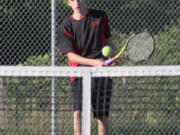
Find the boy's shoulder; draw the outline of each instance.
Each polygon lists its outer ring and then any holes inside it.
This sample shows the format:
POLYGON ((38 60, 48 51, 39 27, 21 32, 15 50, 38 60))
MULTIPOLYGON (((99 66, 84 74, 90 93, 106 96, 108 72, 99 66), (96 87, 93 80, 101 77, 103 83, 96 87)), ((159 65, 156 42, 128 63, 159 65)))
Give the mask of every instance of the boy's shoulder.
POLYGON ((70 20, 71 22, 70 17, 66 17, 61 23, 61 26, 66 26, 70 25, 70 20))

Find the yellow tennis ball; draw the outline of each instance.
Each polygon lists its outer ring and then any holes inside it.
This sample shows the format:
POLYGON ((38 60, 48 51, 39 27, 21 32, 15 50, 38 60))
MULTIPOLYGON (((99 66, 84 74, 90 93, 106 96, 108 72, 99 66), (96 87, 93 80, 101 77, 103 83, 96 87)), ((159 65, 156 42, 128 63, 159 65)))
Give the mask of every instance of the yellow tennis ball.
POLYGON ((112 48, 110 46, 106 46, 102 48, 102 53, 104 57, 106 57, 110 56, 112 52, 112 48))

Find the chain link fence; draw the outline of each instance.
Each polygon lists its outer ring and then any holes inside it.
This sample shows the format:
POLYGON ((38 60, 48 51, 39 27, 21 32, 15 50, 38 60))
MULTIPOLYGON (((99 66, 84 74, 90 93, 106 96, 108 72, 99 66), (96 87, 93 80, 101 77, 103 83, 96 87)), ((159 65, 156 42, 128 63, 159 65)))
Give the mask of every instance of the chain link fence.
MULTIPOLYGON (((117 135, 121 133, 124 135, 159 134, 169 134, 173 135, 180 134, 180 115, 179 117, 180 82, 179 77, 173 78, 157 78, 156 79, 126 78, 115 78, 114 91, 111 112, 112 134, 117 135), (152 89, 143 87, 148 83, 152 89), (142 89, 138 93, 135 89, 142 89), (132 89, 133 85, 138 87, 132 89)), ((124 59, 118 60, 118 66, 147 65, 180 65, 180 0, 89 0, 89 8, 105 10, 108 15, 109 23, 111 29, 112 35, 116 48, 115 53, 122 47, 130 35, 135 32, 148 31, 152 33, 155 41, 155 49, 151 58, 143 62, 135 64, 124 59)), ((0 65, 5 65, 10 66, 14 65, 21 66, 48 66, 52 65, 51 60, 51 0, 19 0, 15 1, 9 0, 0 0, 0 65)), ((46 134, 50 134, 51 127, 50 114, 51 109, 50 106, 51 91, 50 84, 50 78, 43 78, 39 79, 33 78, 17 78, 13 77, 0 79, 0 100, 1 106, 0 117, 1 121, 0 126, 0 134, 31 134, 35 135, 46 134)), ((69 83, 69 79, 65 78, 58 79, 57 102, 57 130, 59 135, 68 135, 73 134, 73 128, 72 121, 73 113, 71 101, 71 96, 69 83)), ((65 0, 57 0, 57 42, 58 40, 58 28, 64 18, 70 15, 72 11, 67 5, 65 0)), ((58 49, 56 49, 56 66, 64 66, 68 65, 66 56, 58 54, 58 49)), ((92 133, 97 134, 97 124, 92 120, 92 133)))
MULTIPOLYGON (((180 64, 179 44, 180 45, 179 37, 180 29, 180 0, 118 0, 120 1, 113 0, 109 1, 105 0, 89 0, 89 8, 101 9, 107 12, 111 29, 113 40, 116 46, 116 51, 120 49, 131 33, 147 30, 152 33, 155 39, 156 47, 153 55, 151 59, 147 61, 139 64, 144 65, 161 65, 180 64)), ((15 1, 10 1, 0 1, 0 14, 1 18, 0 23, 1 36, 0 37, 1 41, 0 56, 1 59, 0 64, 3 65, 19 65, 17 64, 26 65, 51 65, 50 61, 51 57, 51 0, 35 1, 29 1, 25 0, 15 1)), ((57 31, 58 33, 58 28, 63 19, 68 16, 72 12, 64 0, 57 0, 57 31)), ((57 65, 62 65, 62 66, 67 64, 65 56, 59 56, 57 49, 57 65)), ((133 65, 133 63, 128 62, 125 60, 120 60, 119 65, 133 65)))

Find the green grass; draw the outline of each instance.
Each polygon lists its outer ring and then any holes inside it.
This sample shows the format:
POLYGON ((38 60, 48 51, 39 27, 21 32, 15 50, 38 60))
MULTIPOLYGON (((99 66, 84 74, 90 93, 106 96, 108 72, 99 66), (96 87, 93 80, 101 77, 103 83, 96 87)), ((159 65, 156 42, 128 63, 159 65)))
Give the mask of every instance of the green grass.
POLYGON ((0 128, 0 135, 46 135, 43 133, 37 132, 28 130, 24 130, 12 128, 4 128, 6 129, 0 128))

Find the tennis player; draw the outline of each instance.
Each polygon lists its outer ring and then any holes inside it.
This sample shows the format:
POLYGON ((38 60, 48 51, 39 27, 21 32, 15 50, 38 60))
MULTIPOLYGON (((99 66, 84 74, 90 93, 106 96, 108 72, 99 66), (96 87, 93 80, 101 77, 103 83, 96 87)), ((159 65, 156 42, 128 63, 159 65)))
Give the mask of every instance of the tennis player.
MULTIPOLYGON (((93 66, 97 67, 108 66, 104 61, 105 58, 102 55, 101 51, 103 46, 107 45, 111 46, 114 51, 114 45, 112 41, 110 29, 106 13, 104 11, 88 9, 87 4, 88 0, 67 0, 68 5, 73 9, 73 13, 63 21, 60 27, 59 44, 60 54, 67 54, 68 60, 70 66, 93 66)), ((111 93, 112 85, 112 78, 92 78, 92 105, 94 118, 96 118, 98 123, 98 135, 110 135, 109 131, 108 120, 110 104, 111 93)), ((81 135, 81 120, 82 98, 82 83, 81 78, 77 78, 71 77, 71 83, 73 96, 74 114, 74 129, 75 135, 81 135)))

